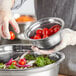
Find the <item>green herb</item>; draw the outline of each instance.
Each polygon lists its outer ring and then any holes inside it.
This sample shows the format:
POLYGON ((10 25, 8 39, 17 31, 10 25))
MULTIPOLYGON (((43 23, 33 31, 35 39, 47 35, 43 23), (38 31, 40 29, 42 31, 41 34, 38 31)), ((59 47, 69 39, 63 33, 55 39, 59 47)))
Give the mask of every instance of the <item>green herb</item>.
POLYGON ((35 60, 36 59, 33 55, 29 54, 28 53, 25 57, 26 60, 35 60))
POLYGON ((39 67, 40 67, 54 63, 55 61, 51 59, 47 56, 43 57, 45 56, 38 56, 36 59, 36 60, 35 64, 39 67))
POLYGON ((4 68, 6 66, 2 63, 0 63, 0 69, 4 68))
POLYGON ((39 67, 41 67, 45 65, 45 60, 43 56, 40 56, 36 58, 36 65, 39 67))
POLYGON ((16 69, 16 66, 12 64, 7 68, 12 69, 16 69))
POLYGON ((55 61, 49 58, 50 57, 45 57, 45 65, 48 65, 54 63, 55 61))

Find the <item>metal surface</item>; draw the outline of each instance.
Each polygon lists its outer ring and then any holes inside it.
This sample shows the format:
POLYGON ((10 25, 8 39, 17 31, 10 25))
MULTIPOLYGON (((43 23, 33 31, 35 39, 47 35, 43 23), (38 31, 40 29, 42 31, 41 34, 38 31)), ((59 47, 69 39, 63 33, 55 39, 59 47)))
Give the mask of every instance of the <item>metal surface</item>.
MULTIPOLYGON (((48 56, 54 60, 56 60, 56 62, 52 64, 42 67, 35 68, 21 69, 20 70, 18 69, 19 70, 14 69, 8 70, 10 69, 3 69, 5 70, 1 69, 3 70, 0 69, 0 76, 47 76, 45 75, 50 76, 58 76, 59 66, 60 63, 64 60, 65 56, 63 53, 58 53, 60 52, 57 53, 51 54, 48 56)), ((9 46, 13 47, 14 46, 26 46, 28 45, 18 44, 12 44, 14 45, 9 45, 9 46)), ((1 45, 0 48, 8 46, 8 45, 1 45)), ((11 49, 12 48, 8 49, 13 51, 13 48, 11 49)), ((16 53, 19 54, 19 52, 16 53)), ((6 50, 7 50, 7 49, 6 48, 6 50)))
POLYGON ((55 66, 54 68, 44 71, 31 73, 29 72, 30 73, 26 73, 26 71, 0 71, 0 76, 58 76, 59 65, 55 66))
POLYGON ((61 32, 63 28, 64 24, 64 21, 62 19, 54 17, 47 17, 49 18, 44 18, 38 21, 29 27, 27 31, 26 30, 24 34, 26 35, 24 36, 28 36, 27 37, 31 42, 32 40, 33 45, 36 46, 41 49, 45 49, 44 50, 53 48, 58 44, 59 44, 62 39, 61 36, 61 32), (35 35, 36 30, 39 28, 41 28, 41 29, 45 27, 49 28, 55 24, 59 24, 61 27, 61 29, 56 33, 55 34, 44 39, 40 39, 36 40, 34 39, 30 39, 30 37, 35 35))
POLYGON ((19 23, 20 33, 15 35, 18 35, 16 37, 21 40, 27 40, 27 39, 24 35, 24 33, 33 22, 28 22, 24 23, 19 23))
POLYGON ((12 56, 13 51, 12 50, 8 50, 9 48, 12 49, 11 48, 7 46, 8 47, 0 47, 0 62, 5 62, 9 61, 9 60, 12 56))
POLYGON ((31 50, 31 46, 28 44, 29 45, 25 44, 9 44, 5 45, 0 45, 0 62, 4 62, 4 63, 9 61, 12 57, 15 58, 18 56, 18 52, 22 52, 20 53, 25 52, 27 51, 25 50, 31 50), (17 52, 17 53, 16 54, 16 52, 17 52), (15 57, 15 55, 16 55, 16 56, 15 57))

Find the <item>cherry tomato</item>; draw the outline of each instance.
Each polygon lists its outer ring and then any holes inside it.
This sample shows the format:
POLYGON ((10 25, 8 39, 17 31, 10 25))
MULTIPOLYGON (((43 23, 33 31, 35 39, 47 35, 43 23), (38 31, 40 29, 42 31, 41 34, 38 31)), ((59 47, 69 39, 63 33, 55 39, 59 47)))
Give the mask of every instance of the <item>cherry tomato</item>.
POLYGON ((34 39, 41 39, 41 36, 38 34, 34 36, 34 39))
POLYGON ((18 63, 21 65, 25 65, 26 64, 26 60, 23 58, 24 59, 20 59, 18 63))
POLYGON ((34 36, 29 37, 32 39, 34 39, 34 36))
POLYGON ((59 30, 59 28, 55 27, 54 29, 54 33, 58 32, 59 30))
POLYGON ((10 40, 14 40, 15 39, 15 35, 11 30, 10 32, 10 36, 11 36, 10 40))
POLYGON ((60 29, 61 28, 60 25, 54 25, 53 28, 54 33, 58 32, 60 29))
POLYGON ((14 59, 11 64, 16 65, 17 65, 17 63, 14 59))
POLYGON ((50 35, 49 36, 53 34, 54 32, 52 28, 49 29, 50 35))
POLYGON ((47 35, 43 35, 43 38, 47 38, 49 36, 47 35))
POLYGON ((49 35, 50 33, 48 28, 44 28, 43 31, 43 35, 49 35))
POLYGON ((42 29, 38 29, 36 32, 36 34, 38 34, 42 35, 43 34, 43 30, 42 29))

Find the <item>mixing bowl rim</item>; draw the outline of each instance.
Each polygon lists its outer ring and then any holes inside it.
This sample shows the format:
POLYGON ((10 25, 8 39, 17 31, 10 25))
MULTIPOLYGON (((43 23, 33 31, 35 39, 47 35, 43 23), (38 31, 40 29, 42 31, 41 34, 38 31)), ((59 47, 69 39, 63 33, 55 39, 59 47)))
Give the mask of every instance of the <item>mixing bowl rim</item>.
MULTIPOLYGON (((55 52, 55 54, 57 54, 61 55, 61 58, 57 61, 51 64, 41 67, 32 68, 24 69, 0 69, 0 71, 24 71, 29 72, 36 71, 40 69, 43 71, 54 67, 62 62, 65 58, 65 57, 64 53, 60 52, 55 52), (43 68, 44 70, 42 70, 43 68), (45 68, 46 68, 47 69, 45 69, 45 68)), ((6 46, 19 45, 26 45, 28 44, 9 44, 5 45, 1 45, 0 48, 2 46, 6 46)), ((49 55, 51 55, 50 53, 49 55)), ((28 45, 28 46, 29 46, 30 45, 28 45)))
POLYGON ((28 37, 26 38, 32 41, 36 41, 47 40, 47 39, 52 37, 59 33, 63 28, 65 23, 64 24, 64 20, 60 18, 56 17, 45 17, 47 18, 43 18, 33 23, 30 28, 27 29, 31 29, 32 26, 36 24, 40 21, 46 19, 57 19, 61 21, 62 23, 60 30, 54 34, 46 38, 42 39, 32 39, 28 36, 29 30, 28 30, 24 32, 24 36, 28 37))

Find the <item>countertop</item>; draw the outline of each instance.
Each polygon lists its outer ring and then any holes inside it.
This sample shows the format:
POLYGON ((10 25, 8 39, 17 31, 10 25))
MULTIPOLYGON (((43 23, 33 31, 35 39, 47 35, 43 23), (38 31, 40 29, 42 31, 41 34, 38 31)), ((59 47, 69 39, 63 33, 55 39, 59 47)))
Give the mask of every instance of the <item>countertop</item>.
POLYGON ((61 76, 68 76, 66 75, 58 75, 61 76))

